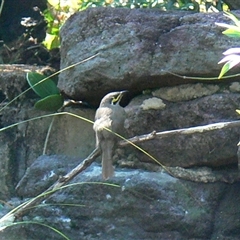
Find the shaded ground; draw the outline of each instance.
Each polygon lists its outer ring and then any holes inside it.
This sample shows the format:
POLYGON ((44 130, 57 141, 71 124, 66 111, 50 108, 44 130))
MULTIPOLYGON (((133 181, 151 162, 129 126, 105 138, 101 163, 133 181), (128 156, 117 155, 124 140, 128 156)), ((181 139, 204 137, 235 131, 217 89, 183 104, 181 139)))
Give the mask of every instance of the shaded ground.
POLYGON ((60 62, 60 58, 59 49, 47 50, 42 44, 38 43, 33 39, 29 38, 27 38, 22 35, 21 37, 15 40, 8 44, 3 44, 0 48, 0 63, 3 64, 22 64, 50 66, 56 69, 59 69, 60 62))
POLYGON ((0 64, 19 64, 42 65, 47 65, 59 70, 60 55, 59 57, 59 48, 49 51, 40 43, 45 39, 47 22, 46 24, 42 13, 47 7, 47 0, 34 0, 36 1, 26 0, 19 1, 17 0, 5 0, 0 17, 0 64))

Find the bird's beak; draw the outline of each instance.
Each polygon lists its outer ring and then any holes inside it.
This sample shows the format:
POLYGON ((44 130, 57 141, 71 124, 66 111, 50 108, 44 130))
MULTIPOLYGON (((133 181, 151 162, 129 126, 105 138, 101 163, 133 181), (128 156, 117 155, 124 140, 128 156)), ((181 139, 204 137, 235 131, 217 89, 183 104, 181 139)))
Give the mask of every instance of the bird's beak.
POLYGON ((127 92, 128 92, 128 90, 124 90, 119 93, 122 94, 122 95, 127 92))
POLYGON ((124 94, 124 93, 128 92, 125 90, 123 91, 121 91, 117 93, 118 95, 114 98, 112 98, 112 100, 111 104, 119 104, 124 94))
POLYGON ((128 90, 124 90, 120 92, 120 97, 122 98, 123 95, 128 92, 128 90))
POLYGON ((128 90, 123 90, 125 91, 121 91, 118 97, 118 104, 120 102, 123 96, 127 91, 128 93, 128 90))

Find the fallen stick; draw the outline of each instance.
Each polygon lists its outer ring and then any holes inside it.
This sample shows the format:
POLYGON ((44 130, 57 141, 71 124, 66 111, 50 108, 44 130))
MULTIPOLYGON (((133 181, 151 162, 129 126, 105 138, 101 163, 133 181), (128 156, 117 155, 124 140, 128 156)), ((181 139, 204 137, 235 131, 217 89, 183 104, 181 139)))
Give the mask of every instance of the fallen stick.
POLYGON ((15 218, 19 218, 24 215, 25 212, 40 203, 44 200, 51 195, 61 187, 68 183, 70 181, 76 176, 83 171, 94 162, 95 159, 99 156, 101 152, 97 147, 91 154, 78 165, 68 173, 65 175, 61 177, 51 186, 37 197, 29 201, 15 212, 14 211, 14 216, 15 218))
POLYGON ((210 131, 218 130, 223 128, 240 127, 240 120, 236 120, 238 121, 225 122, 215 123, 201 126, 186 128, 181 129, 158 132, 154 131, 148 134, 137 136, 131 138, 126 141, 121 141, 119 142, 119 146, 123 147, 132 143, 137 143, 151 140, 157 138, 172 137, 178 135, 184 135, 198 133, 202 133, 210 131))
MULTIPOLYGON (((86 159, 64 176, 60 177, 57 182, 50 187, 37 197, 27 202, 10 215, 15 222, 15 218, 16 219, 21 217, 28 211, 51 195, 61 187, 68 183, 70 181, 76 176, 83 171, 94 162, 94 161, 101 153, 97 147, 86 159)), ((174 130, 159 132, 154 131, 151 133, 139 136, 134 137, 126 140, 123 140, 118 143, 119 147, 123 147, 132 143, 137 143, 157 138, 161 138, 184 134, 202 133, 204 132, 216 130, 224 128, 236 127, 240 126, 240 121, 225 122, 210 124, 202 126, 193 127, 174 130)), ((2 225, 3 219, 8 215, 5 215, 0 221, 0 225, 2 225)), ((170 170, 169 169, 169 173, 174 176, 170 170)))

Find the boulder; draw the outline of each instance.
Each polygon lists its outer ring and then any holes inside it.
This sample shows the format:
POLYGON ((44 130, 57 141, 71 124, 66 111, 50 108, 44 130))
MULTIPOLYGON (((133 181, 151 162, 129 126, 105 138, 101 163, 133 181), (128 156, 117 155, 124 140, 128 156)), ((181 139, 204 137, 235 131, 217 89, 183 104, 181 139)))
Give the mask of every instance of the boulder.
POLYGON ((89 120, 93 120, 95 111, 93 109, 81 108, 66 108, 65 110, 75 115, 75 117, 66 113, 59 116, 54 117, 54 122, 52 116, 45 116, 54 112, 47 112, 34 109, 34 103, 40 99, 31 89, 23 94, 29 87, 26 80, 26 73, 32 71, 37 71, 44 74, 46 70, 51 72, 52 69, 39 66, 15 65, 0 65, 0 100, 1 104, 0 109, 0 153, 1 157, 0 162, 1 169, 0 184, 2 187, 0 191, 0 199, 6 199, 15 193, 15 187, 25 173, 26 169, 33 163, 36 158, 44 153, 49 154, 61 154, 79 158, 79 161, 89 155, 95 147, 95 138, 91 123, 84 121, 84 117, 89 120), (46 139, 51 123, 53 123, 47 144, 46 139), (46 149, 44 146, 46 143, 46 149))
MULTIPOLYGON (((212 127, 210 131, 200 130, 196 130, 206 125, 210 124, 233 121, 240 118, 236 111, 240 105, 240 96, 239 92, 232 92, 230 90, 237 91, 231 87, 237 84, 211 85, 211 88, 216 90, 215 93, 204 97, 208 92, 203 90, 199 92, 199 84, 189 84, 156 90, 151 93, 139 96, 133 99, 125 109, 128 117, 125 124, 129 137, 137 136, 150 133, 154 131, 162 132, 199 126, 189 134, 179 132, 174 135, 157 136, 151 140, 140 143, 137 145, 156 158, 158 162, 166 166, 177 166, 181 167, 204 166, 216 167, 234 164, 237 166, 238 159, 237 155, 240 130, 239 126, 230 127, 226 126, 218 129, 212 127), (148 99, 152 99, 155 95, 160 96, 156 99, 161 99, 164 104, 157 108, 155 104, 148 105, 148 109, 144 104, 148 99), (183 91, 188 88, 191 91, 183 91), (202 96, 196 96, 201 94, 202 96)), ((125 155, 128 160, 135 162, 154 162, 150 157, 131 146, 125 155)), ((209 84, 206 89, 209 89, 209 84)))
MULTIPOLYGON (((116 171, 116 177, 109 182, 102 182, 100 175, 102 169, 95 164, 82 174, 78 176, 71 182, 73 185, 57 192, 49 199, 42 204, 31 213, 24 217, 24 221, 33 221, 36 223, 43 223, 60 231, 72 240, 85 239, 180 239, 197 239, 202 240, 209 239, 210 236, 216 236, 221 235, 223 240, 230 236, 230 239, 237 239, 235 234, 238 230, 239 209, 237 204, 239 189, 238 184, 228 185, 219 182, 214 184, 194 183, 177 179, 172 177, 165 173, 161 172, 156 173, 138 170, 130 171, 125 170, 121 171, 116 171), (232 225, 224 224, 229 218, 230 213, 232 225)), ((42 238, 59 240, 63 237, 55 231, 37 224, 30 224, 26 225, 19 225, 19 233, 25 232, 28 237, 33 240, 44 239, 42 238)), ((9 228, 4 231, 3 236, 9 233, 12 238, 18 234, 9 228)))
MULTIPOLYGON (((15 225, 0 232, 0 239, 63 239, 59 231, 52 231, 53 227, 72 239, 200 239, 230 239, 234 240, 239 238, 239 183, 240 175, 238 170, 240 151, 237 146, 239 139, 239 116, 236 112, 240 104, 240 83, 218 82, 194 83, 188 79, 179 79, 168 72, 173 72, 185 75, 210 76, 218 75, 220 67, 216 64, 221 57, 222 52, 231 46, 237 46, 239 42, 221 35, 222 30, 213 23, 225 21, 221 13, 204 15, 183 12, 169 13, 146 9, 110 9, 96 8, 74 14, 62 29, 62 68, 66 67, 99 52, 96 57, 60 74, 59 86, 64 93, 72 98, 84 100, 97 107, 101 98, 106 92, 118 89, 130 89, 132 100, 125 109, 127 113, 126 126, 127 137, 139 136, 155 131, 152 139, 137 144, 155 158, 155 162, 135 148, 127 147, 117 149, 114 157, 116 169, 115 177, 106 182, 102 182, 100 163, 95 163, 73 179, 68 187, 59 190, 37 207, 32 209, 23 216, 22 221, 33 221, 38 224, 15 225)), ((1 155, 0 198, 4 200, 0 203, 1 216, 30 197, 35 197, 54 183, 89 155, 95 147, 94 133, 91 124, 83 119, 94 120, 95 109, 84 106, 67 108, 68 113, 55 117, 46 149, 42 155, 46 138, 52 118, 46 117, 46 112, 37 111, 32 107, 37 98, 30 93, 20 97, 10 105, 2 104, 5 108, 1 112, 0 157, 1 155), (24 122, 4 131, 5 126, 38 117, 38 120, 24 122), (9 200, 12 195, 17 197, 9 200)), ((25 77, 26 71, 18 71, 19 77, 4 70, 0 73, 1 83, 0 99, 10 101, 27 88, 25 77)))
MULTIPOLYGON (((95 8, 85 10, 71 16, 61 29, 61 70, 94 55, 98 54, 95 58, 62 72, 59 77, 59 88, 71 98, 86 101, 97 107, 103 95, 111 91, 128 89, 133 96, 144 90, 185 83, 194 80, 178 78, 170 73, 175 73, 183 75, 205 77, 218 76, 221 66, 217 64, 222 57, 222 53, 230 47, 239 46, 239 40, 227 37, 222 34, 223 29, 216 25, 215 22, 230 23, 229 19, 223 16, 223 12, 215 13, 194 13, 177 11, 173 12, 165 12, 154 9, 95 8)), ((239 12, 235 11, 237 17, 239 12)))

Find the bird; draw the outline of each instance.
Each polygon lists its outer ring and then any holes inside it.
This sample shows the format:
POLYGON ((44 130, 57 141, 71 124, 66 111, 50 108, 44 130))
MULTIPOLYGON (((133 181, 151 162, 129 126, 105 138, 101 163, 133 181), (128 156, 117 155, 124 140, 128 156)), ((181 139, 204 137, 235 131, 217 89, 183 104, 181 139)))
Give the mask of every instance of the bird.
POLYGON ((123 107, 119 104, 123 96, 126 91, 118 91, 116 92, 112 92, 103 97, 97 110, 95 116, 95 121, 93 126, 96 136, 96 147, 100 149, 102 157, 102 177, 105 181, 114 175, 114 170, 113 163, 112 159, 116 148, 116 144, 121 139, 112 132, 122 135, 124 132, 124 122, 126 117, 126 113, 123 107))

